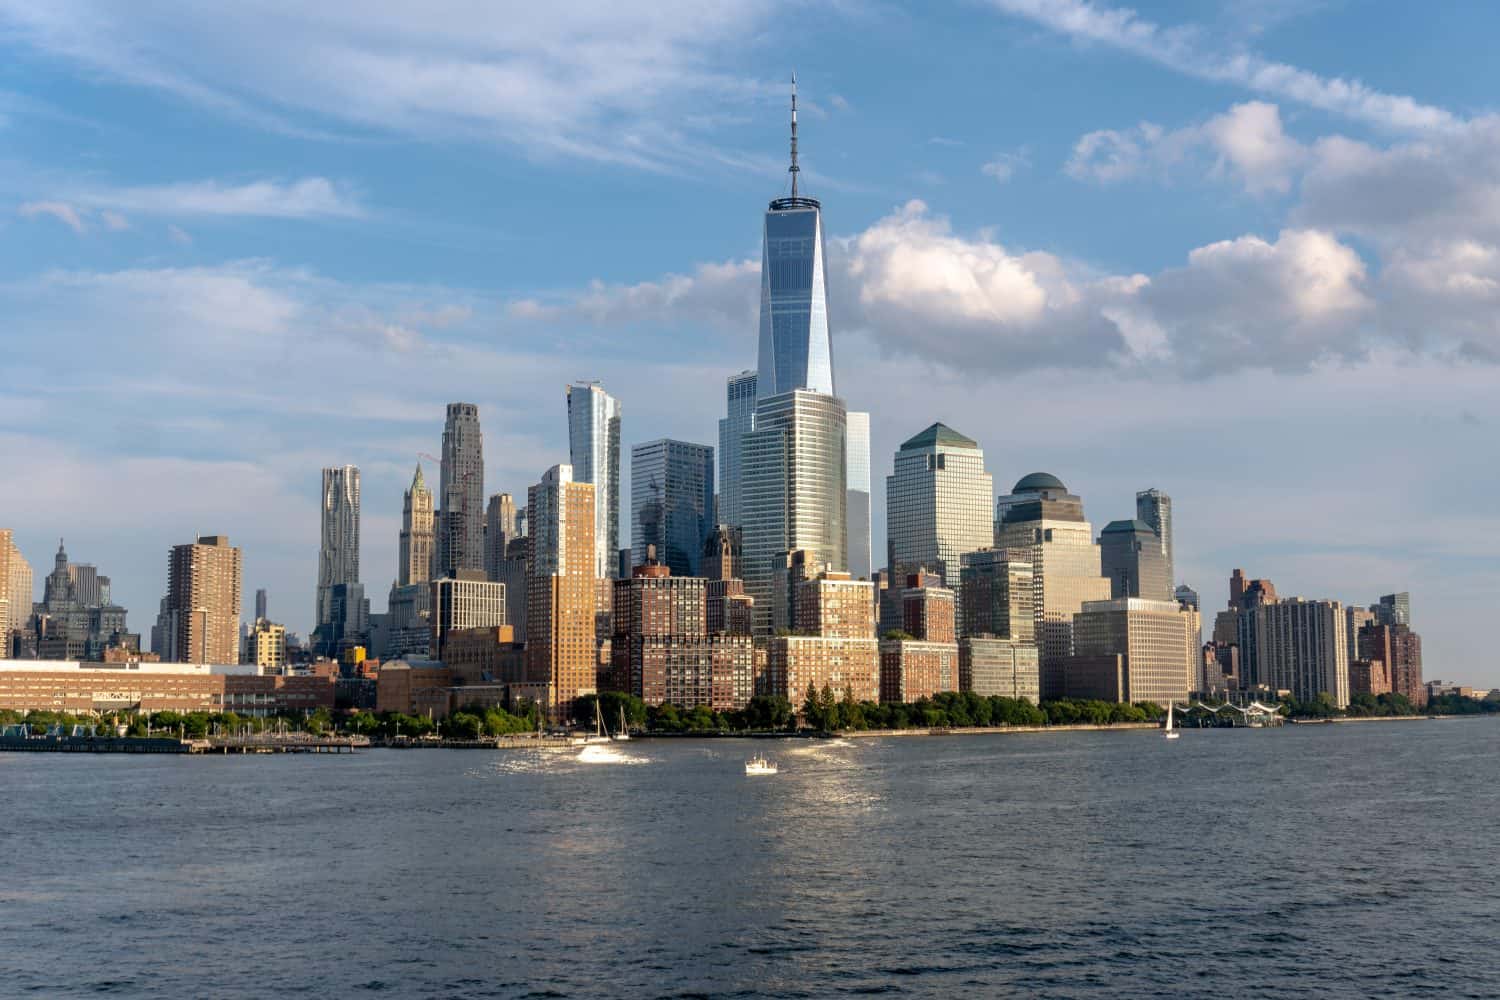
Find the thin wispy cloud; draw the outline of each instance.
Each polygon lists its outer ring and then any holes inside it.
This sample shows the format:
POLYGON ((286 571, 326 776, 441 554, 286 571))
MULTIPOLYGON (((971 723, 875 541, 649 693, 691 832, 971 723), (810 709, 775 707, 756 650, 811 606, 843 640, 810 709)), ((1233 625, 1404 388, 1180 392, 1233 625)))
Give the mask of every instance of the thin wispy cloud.
POLYGON ((309 177, 294 181, 261 180, 238 184, 209 180, 149 186, 97 189, 80 193, 76 200, 96 207, 136 214, 173 217, 202 216, 238 216, 292 219, 332 218, 358 218, 367 214, 363 203, 350 187, 321 177, 309 177))
POLYGON ((1408 96, 1383 92, 1352 79, 1325 76, 1288 64, 1268 59, 1245 46, 1242 40, 1217 38, 1200 25, 1164 26, 1141 17, 1135 10, 1082 0, 989 0, 996 9, 1026 19, 1078 41, 1106 45, 1198 79, 1241 86, 1257 94, 1287 100, 1396 131, 1411 132, 1454 129, 1462 121, 1451 112, 1408 96))
POLYGON ((17 210, 21 216, 30 219, 48 217, 57 220, 80 235, 85 232, 87 227, 77 208, 71 204, 55 201, 24 202, 17 210))

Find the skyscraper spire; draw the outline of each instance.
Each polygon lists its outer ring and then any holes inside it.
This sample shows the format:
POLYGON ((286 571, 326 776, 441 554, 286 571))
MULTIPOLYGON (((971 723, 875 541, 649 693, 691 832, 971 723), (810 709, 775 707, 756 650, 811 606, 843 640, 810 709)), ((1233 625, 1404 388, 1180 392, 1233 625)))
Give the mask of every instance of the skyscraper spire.
POLYGON ((790 150, 791 198, 798 198, 798 175, 800 171, 798 164, 797 133, 797 114, 796 105, 797 91, 795 73, 794 70, 791 77, 791 129, 790 150))

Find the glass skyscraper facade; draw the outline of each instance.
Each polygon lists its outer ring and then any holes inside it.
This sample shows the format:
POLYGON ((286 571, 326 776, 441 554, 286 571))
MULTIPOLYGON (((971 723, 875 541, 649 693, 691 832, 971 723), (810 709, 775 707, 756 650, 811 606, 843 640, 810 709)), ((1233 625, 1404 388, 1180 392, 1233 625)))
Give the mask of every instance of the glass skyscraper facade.
POLYGON ((1136 519, 1147 524, 1156 536, 1159 549, 1165 561, 1165 569, 1169 583, 1176 582, 1173 549, 1172 499, 1159 489, 1152 488, 1136 493, 1136 519))
POLYGON ((596 383, 575 383, 567 388, 570 458, 575 482, 592 484, 595 488, 595 521, 596 577, 605 578, 616 576, 619 543, 620 463, 620 403, 596 383))
POLYGON ((743 573, 746 592, 755 598, 755 630, 765 633, 788 623, 773 621, 773 610, 787 602, 774 600, 776 586, 786 583, 786 553, 805 549, 811 564, 843 572, 847 565, 846 528, 846 411, 841 400, 821 393, 799 390, 759 399, 754 430, 745 436, 743 458, 743 573))
POLYGON ((946 587, 955 590, 958 606, 962 607, 960 556, 989 546, 993 536, 990 513, 993 496, 993 479, 984 469, 984 454, 976 442, 938 422, 903 443, 895 455, 893 474, 887 478, 887 549, 893 586, 903 586, 906 575, 925 569, 937 575, 946 587))
POLYGON ((1144 520, 1112 520, 1102 531, 1099 539, 1102 572, 1110 581, 1112 598, 1139 598, 1155 601, 1175 601, 1172 584, 1171 569, 1160 536, 1144 520))
POLYGON ((657 561, 668 567, 674 576, 700 577, 704 548, 714 523, 714 448, 666 438, 633 446, 631 457, 631 504, 632 556, 635 566, 646 563, 648 546, 655 545, 657 561))
POLYGON ((757 397, 757 372, 747 370, 728 378, 726 388, 727 404, 726 417, 719 421, 718 482, 719 493, 715 516, 718 522, 737 527, 742 526, 742 468, 743 438, 754 426, 754 415, 757 397))
POLYGON ((872 571, 870 421, 870 413, 850 411, 846 415, 846 446, 847 528, 848 572, 857 579, 870 579, 872 571))
POLYGON ((833 396, 835 389, 826 296, 824 237, 820 204, 815 199, 792 197, 773 200, 765 216, 763 250, 757 392, 763 398, 802 388, 833 396))
POLYGON ((442 444, 437 544, 437 564, 433 572, 434 577, 453 576, 458 569, 483 569, 484 505, 484 480, 483 447, 477 404, 448 403, 442 444))
POLYGON ((326 625, 334 619, 333 587, 343 584, 359 583, 360 514, 360 475, 358 467, 347 465, 322 469, 321 545, 320 550, 316 625, 326 625))

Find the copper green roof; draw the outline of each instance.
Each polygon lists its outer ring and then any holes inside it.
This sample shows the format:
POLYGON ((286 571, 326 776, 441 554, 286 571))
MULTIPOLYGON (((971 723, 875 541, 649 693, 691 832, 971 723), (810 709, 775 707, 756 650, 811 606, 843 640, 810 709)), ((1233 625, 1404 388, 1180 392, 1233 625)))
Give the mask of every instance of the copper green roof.
POLYGON ((913 450, 940 446, 977 449, 977 443, 942 423, 938 422, 904 442, 900 450, 913 450))
POLYGON ((1020 493, 1047 490, 1066 492, 1066 487, 1058 478, 1050 474, 1042 472, 1034 472, 1024 477, 1015 484, 1011 493, 1020 493))

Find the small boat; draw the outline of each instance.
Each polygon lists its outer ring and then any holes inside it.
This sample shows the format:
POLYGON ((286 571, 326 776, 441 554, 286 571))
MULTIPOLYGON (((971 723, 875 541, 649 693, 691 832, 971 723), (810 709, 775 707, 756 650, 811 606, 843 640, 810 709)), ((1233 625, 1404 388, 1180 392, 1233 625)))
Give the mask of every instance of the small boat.
POLYGON ((619 728, 610 738, 615 741, 628 741, 630 738, 622 705, 620 708, 620 717, 619 728))
POLYGON ((607 733, 604 726, 602 718, 602 711, 597 700, 595 701, 596 717, 596 732, 593 736, 584 737, 582 741, 583 745, 598 744, 603 744, 611 742, 611 738, 607 733))
POLYGON ((1174 728, 1173 721, 1173 712, 1174 706, 1170 701, 1164 729, 1162 734, 1164 739, 1173 740, 1180 738, 1180 732, 1174 728))
POLYGON ((763 755, 757 754, 745 763, 745 775, 774 775, 778 773, 778 767, 776 763, 770 760, 763 755))

